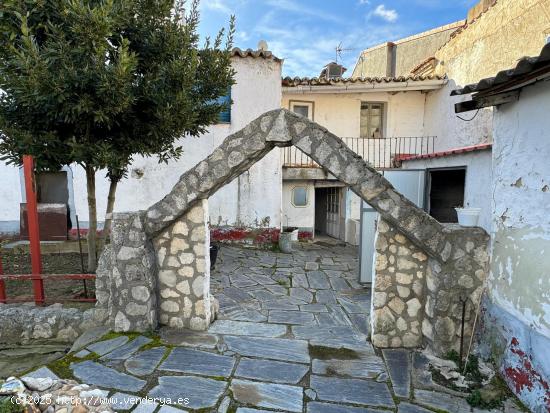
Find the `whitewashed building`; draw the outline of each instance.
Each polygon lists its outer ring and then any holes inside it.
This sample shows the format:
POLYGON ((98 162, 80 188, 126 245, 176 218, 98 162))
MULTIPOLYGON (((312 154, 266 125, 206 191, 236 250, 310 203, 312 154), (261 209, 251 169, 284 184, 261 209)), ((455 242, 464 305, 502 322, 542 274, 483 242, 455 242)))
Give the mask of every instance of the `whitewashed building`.
MULTIPOLYGON (((176 161, 171 161, 167 164, 159 163, 156 158, 136 157, 130 167, 128 177, 119 183, 116 196, 115 211, 132 211, 144 209, 156 202, 169 192, 181 174, 207 156, 230 134, 239 130, 262 113, 279 108, 281 101, 281 76, 282 60, 263 50, 258 51, 234 49, 232 53, 232 65, 236 72, 235 83, 231 89, 232 106, 229 113, 224 114, 223 121, 210 127, 208 132, 199 138, 184 137, 178 142, 184 149, 183 157, 176 161)), ((220 190, 210 200, 210 223, 215 226, 237 226, 257 228, 278 228, 281 223, 281 201, 282 181, 280 151, 272 151, 248 171, 220 190)), ((41 183, 39 202, 66 205, 66 213, 70 218, 74 231, 77 214, 83 229, 87 227, 88 210, 85 171, 77 165, 69 165, 60 172, 38 178, 41 183)), ((20 211, 25 199, 22 169, 0 162, 0 234, 18 234, 20 227, 20 211)), ((96 188, 98 220, 102 221, 105 215, 109 183, 103 170, 96 173, 96 188)))

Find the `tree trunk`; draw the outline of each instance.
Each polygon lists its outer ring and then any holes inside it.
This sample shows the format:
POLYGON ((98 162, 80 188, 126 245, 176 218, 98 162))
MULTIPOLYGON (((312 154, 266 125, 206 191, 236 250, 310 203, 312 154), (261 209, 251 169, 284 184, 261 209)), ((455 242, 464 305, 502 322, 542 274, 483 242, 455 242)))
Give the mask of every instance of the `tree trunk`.
POLYGON ((88 272, 91 273, 95 272, 97 263, 97 251, 96 247, 97 229, 97 211, 96 206, 95 183, 95 171, 93 167, 87 165, 85 166, 87 186, 89 218, 89 224, 87 241, 88 249, 88 272))
POLYGON ((101 253, 104 247, 107 243, 107 240, 110 236, 112 220, 112 215, 114 207, 117 187, 120 178, 111 177, 109 191, 107 201, 107 205, 105 219, 104 223, 103 232, 98 250, 101 253))

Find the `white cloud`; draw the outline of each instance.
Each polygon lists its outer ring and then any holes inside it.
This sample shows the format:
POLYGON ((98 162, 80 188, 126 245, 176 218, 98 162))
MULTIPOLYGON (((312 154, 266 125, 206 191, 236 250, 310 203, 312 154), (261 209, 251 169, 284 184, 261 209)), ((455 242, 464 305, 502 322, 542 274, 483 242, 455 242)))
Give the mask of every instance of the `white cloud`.
POLYGON ((370 4, 370 0, 359 0, 359 5, 368 5, 370 4))
POLYGON ((393 9, 388 9, 383 5, 385 4, 381 4, 376 7, 376 8, 373 13, 375 15, 389 22, 393 22, 397 20, 398 16, 398 13, 393 9))
POLYGON ((209 10, 216 11, 229 15, 232 14, 232 10, 229 7, 225 2, 224 0, 202 0, 200 4, 209 10))

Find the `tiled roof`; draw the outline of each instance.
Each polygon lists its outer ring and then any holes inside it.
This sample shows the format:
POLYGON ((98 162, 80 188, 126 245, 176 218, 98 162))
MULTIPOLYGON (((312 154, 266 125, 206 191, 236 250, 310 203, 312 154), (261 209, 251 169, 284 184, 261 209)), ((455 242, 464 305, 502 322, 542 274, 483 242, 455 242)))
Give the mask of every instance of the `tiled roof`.
POLYGON ((517 83, 522 86, 527 81, 532 80, 532 82, 536 81, 537 75, 542 75, 550 72, 550 43, 548 43, 542 49, 538 57, 525 57, 519 60, 514 68, 505 70, 498 72, 496 76, 482 79, 478 83, 467 85, 460 89, 453 90, 450 95, 461 95, 466 94, 492 91, 502 86, 506 88, 512 83, 517 83))
POLYGON ((307 86, 326 86, 335 85, 358 84, 388 83, 395 82, 413 82, 431 80, 445 80, 447 77, 434 75, 426 76, 422 76, 408 75, 410 76, 386 77, 377 77, 355 78, 338 78, 330 79, 313 77, 315 78, 302 77, 304 78, 296 77, 293 78, 289 77, 282 78, 282 86, 286 87, 307 86))
POLYGON ((426 154, 418 155, 413 154, 409 155, 405 154, 396 156, 395 161, 406 161, 424 159, 437 158, 477 151, 487 150, 492 148, 492 143, 483 143, 485 144, 480 144, 469 146, 451 149, 444 151, 435 152, 426 154))
POLYGON ((231 56, 233 57, 248 58, 246 57, 256 58, 271 59, 278 62, 282 62, 283 60, 275 56, 271 51, 263 50, 255 50, 249 49, 243 50, 236 47, 231 50, 231 56))

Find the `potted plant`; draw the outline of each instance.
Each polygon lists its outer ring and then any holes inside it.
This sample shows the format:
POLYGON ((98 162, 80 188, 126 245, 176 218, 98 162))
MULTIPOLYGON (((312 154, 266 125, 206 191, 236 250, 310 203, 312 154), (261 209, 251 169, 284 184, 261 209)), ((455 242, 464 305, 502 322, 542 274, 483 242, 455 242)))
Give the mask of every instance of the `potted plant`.
POLYGON ((454 208, 457 213, 458 221, 461 226, 474 227, 478 225, 479 216, 482 208, 477 208, 469 207, 469 203, 466 203, 466 206, 459 206, 454 208))

